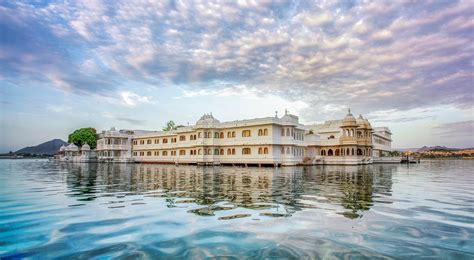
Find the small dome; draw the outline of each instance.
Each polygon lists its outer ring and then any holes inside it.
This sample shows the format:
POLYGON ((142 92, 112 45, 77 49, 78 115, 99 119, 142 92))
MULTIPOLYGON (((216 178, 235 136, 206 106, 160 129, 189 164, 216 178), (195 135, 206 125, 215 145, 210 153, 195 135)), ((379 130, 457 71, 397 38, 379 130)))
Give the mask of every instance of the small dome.
POLYGON ((212 113, 208 114, 204 114, 196 123, 196 125, 204 126, 202 125, 209 126, 215 125, 219 123, 220 123, 220 121, 214 118, 212 114, 212 113))
POLYGON ((65 150, 67 148, 63 145, 59 148, 59 152, 60 150, 61 152, 65 150))
POLYGON ((90 146, 86 143, 81 147, 81 151, 82 149, 83 151, 86 150, 90 150, 90 146))
POLYGON ((65 150, 70 151, 77 151, 79 150, 77 146, 74 144, 72 143, 68 145, 65 149, 65 150))
POLYGON ((348 113, 345 118, 344 118, 342 123, 344 127, 345 126, 350 126, 357 125, 357 121, 356 119, 351 113, 350 109, 348 109, 348 113))

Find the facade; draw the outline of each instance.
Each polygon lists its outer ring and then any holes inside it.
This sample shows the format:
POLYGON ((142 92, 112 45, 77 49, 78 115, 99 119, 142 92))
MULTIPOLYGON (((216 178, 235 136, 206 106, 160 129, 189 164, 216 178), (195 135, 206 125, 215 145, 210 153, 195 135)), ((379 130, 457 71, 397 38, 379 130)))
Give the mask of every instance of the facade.
POLYGON ((306 140, 307 157, 310 164, 347 164, 351 165, 362 164, 368 164, 372 163, 372 152, 373 148, 372 141, 372 134, 373 130, 369 121, 360 115, 357 119, 353 116, 349 110, 345 118, 341 120, 331 120, 321 124, 309 125, 305 126, 307 131, 306 140))
POLYGON ((72 143, 67 146, 61 146, 59 150, 58 157, 59 160, 65 162, 96 162, 97 160, 97 152, 90 149, 90 147, 87 143, 85 144, 80 148, 72 143))
MULTIPOLYGON (((307 164, 329 165, 334 164, 347 165, 370 164, 378 158, 388 155, 391 150, 391 131, 385 127, 379 127, 373 128, 368 120, 361 116, 356 119, 349 110, 348 114, 342 120, 330 120, 322 124, 304 125, 300 123, 298 117, 287 112, 280 119, 278 116, 226 122, 221 122, 209 114, 205 114, 197 121, 195 125, 180 127, 172 131, 115 130, 115 128, 102 132, 98 135, 97 146, 97 161, 102 162, 184 164, 223 165, 260 165, 285 166, 307 164)), ((69 159, 73 156, 74 151, 70 151, 69 159)))

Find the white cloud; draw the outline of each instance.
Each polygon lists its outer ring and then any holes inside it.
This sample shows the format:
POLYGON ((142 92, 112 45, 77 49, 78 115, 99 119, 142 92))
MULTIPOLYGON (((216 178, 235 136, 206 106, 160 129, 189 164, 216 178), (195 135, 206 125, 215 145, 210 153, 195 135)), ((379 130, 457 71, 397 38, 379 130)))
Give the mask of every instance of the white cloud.
POLYGON ((126 106, 133 107, 142 104, 152 104, 153 102, 151 97, 147 96, 141 96, 130 91, 123 91, 119 93, 119 94, 121 98, 122 104, 126 106))

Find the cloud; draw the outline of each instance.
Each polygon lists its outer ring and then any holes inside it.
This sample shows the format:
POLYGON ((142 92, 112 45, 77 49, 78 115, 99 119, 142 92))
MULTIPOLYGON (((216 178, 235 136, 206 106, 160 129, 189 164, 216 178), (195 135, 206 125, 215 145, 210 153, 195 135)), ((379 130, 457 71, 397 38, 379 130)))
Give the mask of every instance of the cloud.
POLYGON ((121 98, 122 104, 126 106, 133 107, 142 104, 152 104, 152 98, 147 96, 141 96, 130 91, 123 91, 119 93, 119 94, 121 98))
POLYGON ((132 118, 124 116, 118 116, 113 114, 109 112, 104 112, 102 115, 103 117, 108 118, 119 121, 124 122, 135 125, 144 125, 146 122, 146 120, 141 120, 136 118, 132 118))
MULTIPOLYGON (((345 107, 350 107, 363 113, 374 111, 409 111, 442 105, 453 105, 463 109, 473 105, 472 74, 474 19, 471 11, 474 6, 472 1, 417 2, 399 1, 384 3, 357 1, 328 2, 256 1, 201 1, 168 3, 167 1, 135 1, 93 2, 87 1, 55 2, 39 5, 16 2, 0 5, 0 34, 8 36, 0 38, 0 79, 22 85, 26 80, 52 86, 71 93, 110 95, 120 89, 123 82, 142 82, 177 88, 186 85, 185 97, 214 96, 218 97, 234 95, 245 90, 249 96, 276 95, 288 100, 310 104, 303 110, 308 119, 329 116, 345 107), (231 86, 246 86, 243 90, 231 86)), ((120 93, 121 102, 128 107, 152 101, 147 97, 126 91, 120 93)))
POLYGON ((465 120, 467 121, 462 121, 447 123, 440 124, 435 126, 434 129, 437 135, 441 137, 457 137, 455 138, 463 137, 467 137, 466 143, 473 143, 474 141, 474 120, 465 120))

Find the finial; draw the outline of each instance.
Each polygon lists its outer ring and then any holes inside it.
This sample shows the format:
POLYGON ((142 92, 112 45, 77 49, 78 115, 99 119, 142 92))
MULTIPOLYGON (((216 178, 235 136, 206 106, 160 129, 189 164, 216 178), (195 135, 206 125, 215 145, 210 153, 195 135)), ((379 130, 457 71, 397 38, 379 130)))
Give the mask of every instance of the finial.
POLYGON ((275 118, 278 118, 278 111, 275 111, 275 118))
POLYGON ((285 110, 285 115, 289 114, 288 113, 288 110, 286 108, 285 110))
POLYGON ((351 110, 352 109, 348 108, 348 115, 351 115, 351 110))

